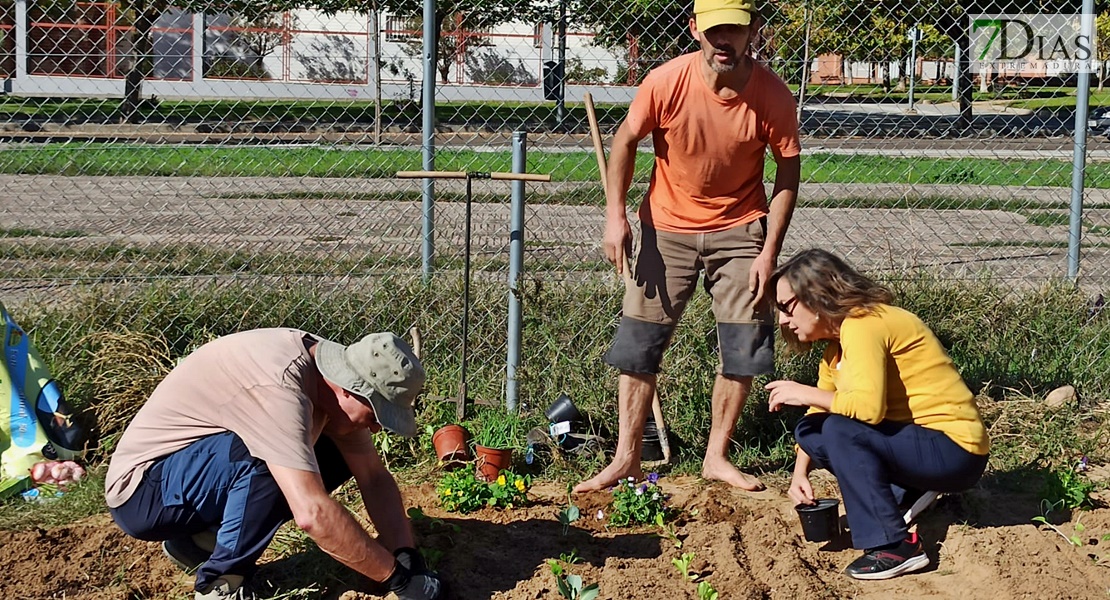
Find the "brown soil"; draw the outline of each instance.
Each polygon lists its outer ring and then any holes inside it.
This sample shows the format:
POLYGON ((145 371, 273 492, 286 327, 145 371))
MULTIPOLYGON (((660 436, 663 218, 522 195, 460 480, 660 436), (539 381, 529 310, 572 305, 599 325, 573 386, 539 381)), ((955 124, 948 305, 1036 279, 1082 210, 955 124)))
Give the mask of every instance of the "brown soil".
MULTIPOLYGON (((1110 508, 1077 513, 1057 527, 1068 535, 1076 534, 1076 519, 1082 520, 1081 547, 1072 546, 1054 531, 1031 522, 1039 513, 1037 498, 1019 498, 978 489, 962 496, 944 498, 922 517, 919 528, 932 563, 925 571, 886 581, 857 583, 839 572, 858 555, 845 538, 826 544, 805 543, 788 499, 775 489, 751 495, 691 478, 663 478, 660 483, 682 513, 673 524, 682 548, 656 528, 607 529, 595 514, 609 507, 609 495, 601 492, 574 498, 584 516, 565 533, 554 517, 566 500, 561 487, 547 483, 533 488, 534 505, 505 512, 489 509, 465 517, 439 511, 431 484, 403 488, 407 505, 420 507, 429 518, 415 524, 422 547, 443 551, 437 567, 449 578, 459 598, 512 600, 560 598, 546 561, 576 550, 580 560, 568 568, 587 583, 600 582, 600 599, 694 599, 696 584, 683 579, 670 561, 686 551, 694 553, 693 569, 720 592, 720 599, 871 598, 1106 598, 1110 588, 1110 536, 1110 508)), ((55 529, 0 533, 0 598, 92 600, 114 598, 190 598, 190 581, 163 558, 157 544, 132 540, 120 532, 105 514, 55 529)), ((282 589, 320 588, 313 597, 348 600, 376 598, 337 564, 331 581, 298 580, 297 556, 262 564, 259 579, 282 579, 282 589)), ((822 493, 835 491, 831 481, 817 482, 822 493)))

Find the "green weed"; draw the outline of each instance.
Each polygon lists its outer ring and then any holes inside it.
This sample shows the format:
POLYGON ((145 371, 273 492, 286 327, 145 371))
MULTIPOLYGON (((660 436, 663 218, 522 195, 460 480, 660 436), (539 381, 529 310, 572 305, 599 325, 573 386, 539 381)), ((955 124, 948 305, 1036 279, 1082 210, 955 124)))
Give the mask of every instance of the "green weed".
POLYGON ((1096 484, 1070 466, 1064 466, 1049 470, 1045 482, 1045 486, 1042 492, 1043 498, 1052 505, 1060 505, 1069 509, 1078 509, 1095 505, 1090 495, 1096 488, 1096 484))

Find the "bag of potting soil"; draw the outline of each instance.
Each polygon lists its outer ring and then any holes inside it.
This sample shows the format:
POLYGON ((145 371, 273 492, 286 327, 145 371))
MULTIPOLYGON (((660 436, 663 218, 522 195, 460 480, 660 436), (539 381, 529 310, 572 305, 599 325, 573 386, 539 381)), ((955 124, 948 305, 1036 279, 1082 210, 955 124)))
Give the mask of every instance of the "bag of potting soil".
POLYGON ((74 420, 74 413, 64 399, 59 385, 52 378, 47 367, 23 330, 16 323, 0 302, 0 318, 3 322, 3 358, 0 362, 0 497, 26 488, 24 479, 34 464, 46 460, 78 458, 83 452, 87 437, 86 433, 74 420))

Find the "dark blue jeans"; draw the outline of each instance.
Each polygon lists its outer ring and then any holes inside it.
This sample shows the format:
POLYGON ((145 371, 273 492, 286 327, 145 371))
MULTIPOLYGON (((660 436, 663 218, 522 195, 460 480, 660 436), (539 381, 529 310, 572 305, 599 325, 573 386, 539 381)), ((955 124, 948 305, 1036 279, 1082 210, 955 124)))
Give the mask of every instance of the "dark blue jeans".
MULTIPOLYGON (((126 534, 142 540, 159 541, 192 535, 207 530, 216 530, 216 547, 210 559, 197 570, 195 589, 205 589, 223 574, 252 576, 257 561, 281 525, 293 517, 287 503, 264 461, 252 456, 236 433, 226 432, 204 438, 181 450, 156 461, 146 473, 140 486, 126 503, 110 511, 113 518, 126 534)), ((314 448, 325 486, 330 493, 352 476, 337 447, 329 438, 322 436, 314 448)))
POLYGON ((966 451, 941 432, 912 424, 884 421, 874 426, 837 414, 816 414, 804 417, 794 430, 797 443, 812 459, 815 467, 824 467, 836 475, 842 495, 854 547, 866 549, 897 542, 907 538, 908 529, 899 506, 907 489, 930 490, 947 493, 961 492, 975 485, 985 469, 987 458, 966 451))

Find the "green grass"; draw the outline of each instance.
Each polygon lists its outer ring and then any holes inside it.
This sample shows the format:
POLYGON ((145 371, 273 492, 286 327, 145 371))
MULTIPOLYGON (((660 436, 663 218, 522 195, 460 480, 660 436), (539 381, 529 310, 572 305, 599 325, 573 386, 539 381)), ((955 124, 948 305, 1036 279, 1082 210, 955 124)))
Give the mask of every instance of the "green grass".
POLYGON ((15 238, 36 237, 59 238, 59 239, 83 237, 87 234, 79 230, 70 230, 50 231, 33 228, 0 228, 0 238, 15 238))
MULTIPOLYGON (((317 252, 290 253, 281 258, 242 250, 227 250, 208 244, 165 244, 137 247, 115 242, 86 243, 78 245, 60 245, 45 242, 12 244, 0 240, 0 250, 9 261, 0 268, 0 278, 12 280, 74 279, 139 281, 189 277, 250 274, 254 276, 307 277, 371 277, 391 272, 416 271, 422 267, 420 255, 406 256, 395 251, 361 251, 356 254, 326 252, 326 245, 317 252)), ((611 267, 602 260, 583 261, 574 256, 554 257, 541 254, 529 259, 530 268, 538 271, 569 270, 580 272, 608 271, 611 267)), ((507 269, 507 256, 472 257, 472 271, 498 273, 507 269)), ((439 270, 457 270, 463 266, 462 256, 440 254, 433 259, 432 267, 439 270)), ((313 242, 327 244, 348 239, 343 236, 320 234, 308 237, 313 242)), ((530 249, 541 250, 544 244, 531 242, 530 249)), ((569 244, 558 244, 558 248, 566 248, 569 244)))
MULTIPOLYGON (((400 274, 382 276, 373 286, 358 293, 328 290, 311 282, 264 285, 244 282, 212 284, 161 282, 144 291, 92 294, 74 304, 45 307, 20 319, 32 332, 44 356, 52 357, 54 371, 75 404, 86 405, 97 395, 89 383, 87 334, 100 330, 128 330, 165 337, 173 353, 182 353, 206 337, 254 327, 291 325, 322 333, 336 339, 353 339, 369 330, 407 331, 413 324, 428 332, 424 352, 429 374, 428 391, 432 396, 454 397, 458 384, 458 340, 456 332, 443 331, 442 315, 459 315, 460 282, 456 276, 440 275, 428 286, 400 274)), ((1021 294, 988 282, 953 283, 916 277, 892 280, 903 305, 921 314, 946 344, 972 389, 998 395, 1009 389, 1037 395, 1069 382, 1093 398, 1110 396, 1110 314, 1088 320, 1086 298, 1074 289, 1053 287, 1021 294)), ((521 397, 536 410, 566 392, 605 429, 615 433, 615 375, 600 361, 615 326, 622 292, 605 278, 573 284, 548 284, 539 276, 522 290, 524 313, 524 354, 520 373, 521 397)), ((716 349, 715 330, 705 294, 698 294, 678 329, 660 381, 668 419, 682 459, 697 462, 709 428, 708 406, 716 349)), ((503 382, 505 302, 502 282, 474 282, 472 319, 469 387, 472 398, 499 399, 503 382)), ((745 463, 782 466, 790 457, 789 417, 767 414, 761 405, 766 396, 758 385, 744 417, 743 454, 745 463)), ((813 382, 818 355, 791 356, 779 354, 778 376, 813 382)), ((426 407, 425 422, 436 425, 447 416, 447 405, 426 407)))
POLYGON ((37 527, 48 527, 66 524, 91 515, 105 512, 104 499, 104 469, 89 472, 87 477, 77 484, 73 485, 60 497, 36 503, 25 502, 17 496, 0 505, 0 531, 19 530, 37 527))
MULTIPOLYGON (((216 177, 222 176, 391 178, 400 170, 421 170, 420 150, 339 149, 320 147, 264 147, 148 146, 70 143, 29 146, 13 146, 0 150, 0 174, 52 174, 70 176, 161 176, 216 177)), ((840 155, 816 152, 803 154, 802 181, 809 183, 878 183, 1069 187, 1071 183, 1071 160, 1013 160, 966 158, 910 158, 840 155)), ((526 164, 529 172, 550 174, 554 181, 598 182, 597 166, 592 152, 548 153, 532 151, 526 164)), ((510 152, 478 152, 467 150, 442 149, 437 152, 436 169, 454 171, 511 171, 510 152)), ((1086 168, 1088 188, 1110 188, 1110 163, 1092 161, 1086 168)), ((643 151, 637 156, 637 181, 646 182, 654 157, 643 151)), ((766 180, 772 180, 775 172, 773 160, 767 159, 766 180)))
MULTIPOLYGON (((324 124, 341 123, 372 124, 376 114, 373 102, 364 100, 272 101, 240 101, 236 100, 190 101, 163 100, 155 103, 145 103, 140 111, 149 122, 183 123, 222 122, 227 124, 265 122, 324 124)), ((551 128, 557 124, 555 102, 439 102, 436 107, 438 122, 457 126, 462 124, 499 129, 523 125, 551 128)), ((33 119, 70 123, 77 122, 114 122, 118 116, 119 100, 104 99, 0 97, 0 118, 12 122, 33 119)), ((1004 101, 1017 108, 1054 111, 1074 109, 1076 101, 1076 88, 1008 86, 994 91, 980 92, 977 85, 972 88, 973 101, 1004 101)), ((895 103, 908 103, 908 90, 893 88, 888 93, 878 84, 811 84, 806 87, 807 98, 834 98, 846 101, 895 103)), ((421 107, 414 102, 385 100, 381 109, 384 124, 420 123, 421 107)), ((914 89, 915 102, 951 103, 951 86, 924 85, 919 82, 914 89)), ((608 127, 618 124, 628 112, 626 104, 598 104, 595 109, 600 123, 608 127)), ((567 98, 565 122, 581 127, 586 121, 585 109, 580 98, 567 98)), ((1091 90, 1091 106, 1110 105, 1110 90, 1091 90)))
MULTIPOLYGON (((1027 221, 1030 224, 1042 227, 1067 226, 1070 224, 1070 214, 1066 213, 1052 212, 1035 212, 1026 215, 1027 221)), ((1090 228, 1090 222, 1083 220, 1083 225, 1090 228)))
MULTIPOLYGON (((149 123, 182 123, 217 122, 228 124, 263 122, 276 122, 308 124, 358 123, 371 125, 376 115, 373 101, 322 100, 318 101, 252 101, 221 100, 217 101, 160 101, 154 104, 146 103, 139 111, 149 123)), ((485 103, 477 102, 441 102, 436 105, 437 121, 442 124, 468 124, 476 127, 491 126, 499 129, 522 125, 542 125, 553 127, 557 124, 556 103, 512 102, 485 103)), ((12 122, 30 119, 50 120, 57 122, 117 122, 119 100, 4 97, 0 95, 0 117, 12 122)), ((382 118, 385 125, 397 123, 421 123, 422 109, 417 103, 386 100, 382 104, 382 118)), ((620 122, 627 113, 627 104, 597 104, 595 110, 600 123, 612 126, 620 122)), ((565 123, 581 125, 587 122, 585 106, 578 98, 568 98, 565 108, 565 123)))

